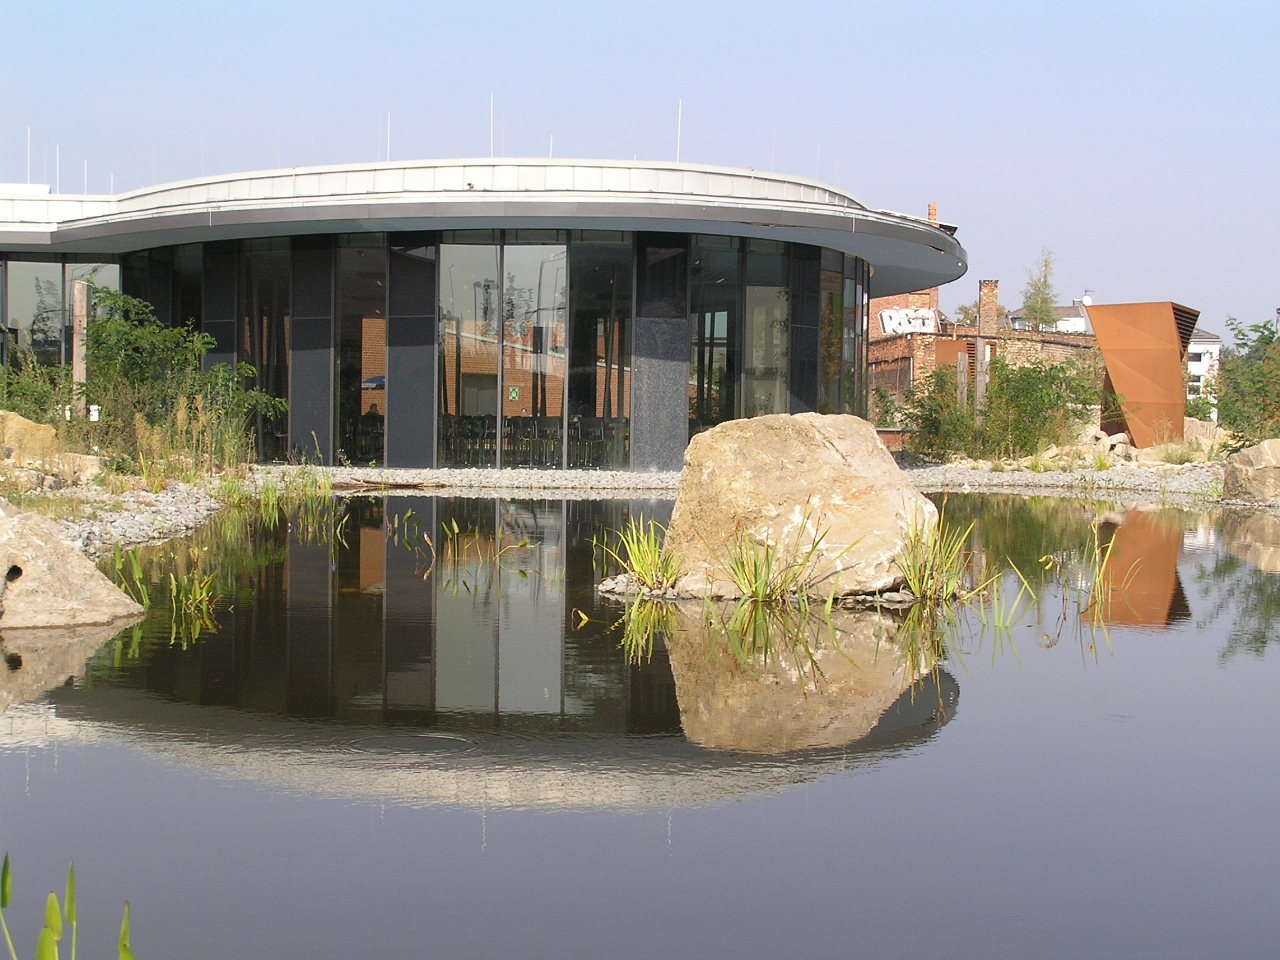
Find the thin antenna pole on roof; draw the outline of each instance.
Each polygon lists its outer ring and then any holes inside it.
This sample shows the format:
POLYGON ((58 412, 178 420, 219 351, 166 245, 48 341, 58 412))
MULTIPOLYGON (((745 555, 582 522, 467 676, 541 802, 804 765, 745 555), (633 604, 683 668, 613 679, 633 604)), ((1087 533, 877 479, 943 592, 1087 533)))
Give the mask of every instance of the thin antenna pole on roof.
POLYGON ((31 129, 29 125, 26 132, 27 134, 27 154, 26 158, 27 162, 26 167, 26 181, 29 185, 31 181, 31 129))
POLYGON ((490 158, 494 158, 494 95, 491 90, 489 101, 489 129, 490 151, 490 158))
POLYGON ((549 134, 549 151, 548 155, 549 159, 553 158, 554 154, 554 134, 549 134))
POLYGON ((55 194, 60 192, 60 145, 55 145, 55 194))
POLYGON ((391 113, 389 110, 387 113, 386 138, 386 159, 389 163, 391 159, 391 113))
POLYGON ((682 130, 682 99, 678 100, 677 123, 677 134, 676 141, 675 162, 680 163, 682 130))

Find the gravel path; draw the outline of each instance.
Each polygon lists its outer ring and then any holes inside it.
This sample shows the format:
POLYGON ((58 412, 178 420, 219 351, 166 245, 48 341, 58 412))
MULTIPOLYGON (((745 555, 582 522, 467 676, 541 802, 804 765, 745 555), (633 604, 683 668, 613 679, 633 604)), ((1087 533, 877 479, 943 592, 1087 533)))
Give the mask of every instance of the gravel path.
MULTIPOLYGON (((905 467, 908 478, 922 492, 1005 492, 1029 495, 1084 496, 1130 505, 1159 504, 1198 507, 1221 501, 1222 464, 1177 465, 1122 465, 1103 471, 992 471, 962 464, 905 467)), ((541 497, 556 499, 585 499, 617 497, 669 499, 675 496, 680 474, 542 470, 437 470, 326 468, 337 494, 422 492, 440 496, 541 497)), ((96 519, 63 521, 69 539, 92 557, 109 553, 116 544, 126 546, 172 539, 202 525, 221 507, 207 486, 176 484, 159 493, 135 492, 115 496, 94 488, 76 488, 62 494, 103 503, 96 519)), ((255 470, 251 483, 282 482, 287 471, 318 468, 264 467, 255 470)))

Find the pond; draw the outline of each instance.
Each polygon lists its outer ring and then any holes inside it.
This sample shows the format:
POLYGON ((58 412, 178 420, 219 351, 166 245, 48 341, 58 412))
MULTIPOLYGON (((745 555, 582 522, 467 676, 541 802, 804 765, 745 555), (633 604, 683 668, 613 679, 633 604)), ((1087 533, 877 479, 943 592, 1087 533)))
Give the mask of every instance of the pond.
POLYGON ((40 665, 41 652, 4 639, 8 670, 0 726, 1 835, 14 864, 15 896, 5 915, 23 956, 32 952, 48 890, 61 890, 68 862, 77 863, 83 956, 105 956, 116 940, 124 899, 132 903, 133 946, 139 958, 716 956, 1183 957, 1268 955, 1275 949, 1280 837, 1274 826, 1280 659, 1274 649, 1280 604, 1276 518, 1028 498, 950 496, 945 521, 972 531, 974 577, 996 576, 976 597, 926 618, 842 610, 815 613, 816 626, 775 630, 770 659, 725 644, 724 617, 704 606, 641 631, 652 647, 623 647, 625 607, 593 591, 607 563, 598 540, 632 516, 666 518, 670 502, 452 499, 391 495, 322 502, 288 518, 229 512, 205 530, 141 557, 153 608, 142 625, 40 665), (176 617, 167 599, 168 574, 189 584, 208 573, 214 606, 176 617))

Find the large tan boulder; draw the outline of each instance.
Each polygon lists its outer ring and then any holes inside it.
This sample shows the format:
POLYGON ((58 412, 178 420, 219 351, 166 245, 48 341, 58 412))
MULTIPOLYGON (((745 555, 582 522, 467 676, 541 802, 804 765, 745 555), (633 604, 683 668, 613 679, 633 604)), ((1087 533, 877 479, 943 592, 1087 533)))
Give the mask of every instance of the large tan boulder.
POLYGON ((54 520, 35 514, 20 512, 0 498, 0 579, 2 610, 0 614, 0 631, 21 628, 97 625, 137 618, 144 611, 106 577, 75 547, 64 539, 61 527, 54 520))
POLYGON ((1280 439, 1269 439, 1230 456, 1225 463, 1223 482, 1223 494, 1226 499, 1269 501, 1280 497, 1280 439))
POLYGON ((918 527, 931 537, 939 519, 936 507, 910 484, 869 423, 855 416, 810 414, 774 415, 726 422, 694 437, 689 445, 664 549, 679 557, 682 573, 675 586, 678 594, 734 598, 741 595, 727 573, 726 562, 736 543, 771 544, 780 563, 796 562, 811 554, 810 592, 816 596, 878 593, 902 585, 900 561, 905 544, 918 527))
POLYGON ((23 464, 35 461, 42 461, 58 452, 58 443, 55 429, 48 425, 35 423, 13 412, 0 410, 0 456, 23 464))

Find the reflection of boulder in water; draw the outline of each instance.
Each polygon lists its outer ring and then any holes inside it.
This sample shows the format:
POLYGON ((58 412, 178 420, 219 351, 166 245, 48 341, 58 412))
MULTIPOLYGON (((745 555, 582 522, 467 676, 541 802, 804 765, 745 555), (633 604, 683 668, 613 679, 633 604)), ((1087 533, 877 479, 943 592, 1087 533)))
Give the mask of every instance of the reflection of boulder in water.
POLYGON ((1223 537, 1228 550, 1234 555, 1244 560, 1263 572, 1280 573, 1280 517, 1270 513, 1242 513, 1232 512, 1225 515, 1222 524, 1223 537))
MULTIPOLYGON (((702 605, 680 604, 673 615, 667 643, 685 737, 707 748, 766 754, 840 747, 861 741, 894 725, 936 723, 959 692, 950 677, 913 688, 922 672, 897 639, 898 626, 890 616, 872 611, 841 611, 833 613, 830 626, 816 617, 799 636, 793 627, 781 626, 771 634, 769 654, 756 653, 744 658, 732 650, 721 625, 713 622, 702 605)), ((720 621, 729 614, 722 607, 720 621)))
POLYGON ((0 636, 0 649, 3 653, 4 666, 0 668, 0 713, 15 704, 37 699, 52 690, 64 685, 68 679, 83 676, 87 662, 99 648, 119 632, 119 625, 5 630, 0 636))

